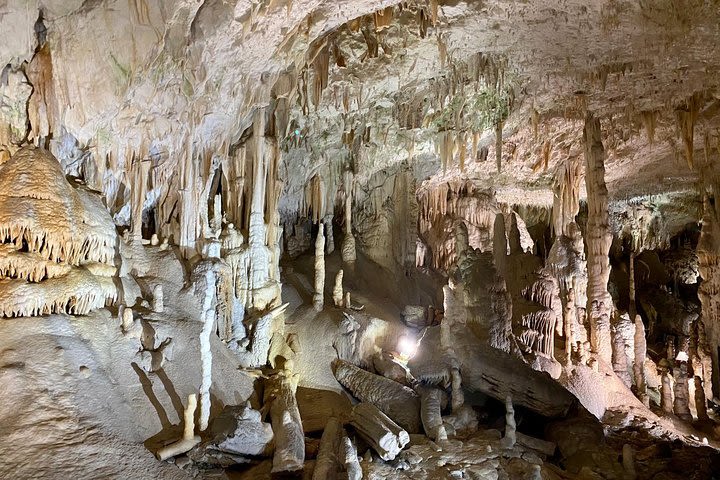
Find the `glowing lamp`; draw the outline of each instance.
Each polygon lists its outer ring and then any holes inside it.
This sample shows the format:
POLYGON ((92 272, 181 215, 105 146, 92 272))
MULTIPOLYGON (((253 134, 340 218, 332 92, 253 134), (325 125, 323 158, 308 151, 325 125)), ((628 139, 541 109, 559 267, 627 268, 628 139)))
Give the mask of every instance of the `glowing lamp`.
POLYGON ((406 359, 410 359, 416 354, 418 345, 416 340, 405 335, 404 335, 399 338, 397 348, 398 352, 402 358, 406 359))

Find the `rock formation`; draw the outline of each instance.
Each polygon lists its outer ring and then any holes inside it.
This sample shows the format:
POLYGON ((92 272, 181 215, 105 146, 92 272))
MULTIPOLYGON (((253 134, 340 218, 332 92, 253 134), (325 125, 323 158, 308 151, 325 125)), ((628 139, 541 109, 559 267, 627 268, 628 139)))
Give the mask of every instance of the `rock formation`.
POLYGON ((590 326, 590 340, 592 351, 607 363, 611 363, 611 352, 610 319, 612 311, 612 300, 607 288, 610 272, 608 254, 612 240, 609 226, 608 205, 608 194, 605 182, 605 152, 601 141, 600 120, 589 114, 585 120, 584 134, 586 173, 585 178, 588 195, 587 256, 588 262, 587 309, 590 326))
POLYGON ((316 310, 322 310, 324 303, 325 262, 324 258, 325 252, 325 246, 324 225, 320 223, 315 245, 315 272, 314 285, 313 304, 316 310))
POLYGON ((2 295, 0 303, 0 316, 8 317, 45 315, 53 313, 66 313, 82 315, 116 300, 118 294, 113 278, 116 274, 115 259, 116 234, 113 221, 96 195, 80 186, 75 187, 67 181, 59 163, 49 152, 26 146, 0 166, 0 272, 2 295))
POLYGON ((188 398, 187 404, 185 408, 183 434, 182 438, 178 441, 160 449, 156 454, 158 460, 166 460, 170 458, 184 453, 188 451, 200 442, 200 437, 193 434, 195 426, 194 417, 197 402, 195 394, 190 394, 188 398))
POLYGON ((565 2, 451 1, 92 1, 0 0, 0 346, 0 459, 0 478, 196 478, 215 477, 571 479, 624 478, 705 479, 720 471, 720 302, 720 96, 717 1, 699 0, 565 2))

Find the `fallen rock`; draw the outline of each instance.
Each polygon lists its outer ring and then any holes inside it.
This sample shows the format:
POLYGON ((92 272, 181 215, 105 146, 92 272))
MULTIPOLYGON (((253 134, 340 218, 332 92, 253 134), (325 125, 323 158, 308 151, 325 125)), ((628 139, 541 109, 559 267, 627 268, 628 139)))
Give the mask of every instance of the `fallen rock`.
POLYGON ((262 421, 260 412, 247 405, 239 406, 226 406, 220 414, 212 420, 209 429, 211 440, 202 444, 189 453, 189 457, 194 461, 211 465, 228 466, 240 463, 247 463, 255 460, 259 457, 267 457, 273 453, 273 431, 271 425, 262 421))

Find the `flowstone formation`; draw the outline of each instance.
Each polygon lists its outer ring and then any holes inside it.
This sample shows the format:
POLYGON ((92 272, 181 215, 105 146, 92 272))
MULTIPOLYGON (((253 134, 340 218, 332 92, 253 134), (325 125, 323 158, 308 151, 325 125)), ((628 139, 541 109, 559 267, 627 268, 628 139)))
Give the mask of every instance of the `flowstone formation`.
POLYGON ((117 296, 117 289, 112 277, 116 276, 115 255, 117 238, 114 225, 99 196, 79 185, 71 185, 58 162, 48 151, 27 147, 20 150, 0 166, 0 299, 0 316, 8 317, 45 315, 53 313, 66 313, 81 315, 105 306, 107 302, 114 302, 117 296))

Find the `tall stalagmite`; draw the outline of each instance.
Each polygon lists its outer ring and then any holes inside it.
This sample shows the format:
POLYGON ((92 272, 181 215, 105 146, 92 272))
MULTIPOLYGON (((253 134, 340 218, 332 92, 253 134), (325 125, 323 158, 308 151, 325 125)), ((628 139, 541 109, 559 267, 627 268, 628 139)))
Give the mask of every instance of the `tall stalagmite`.
POLYGON ((325 242, 324 227, 323 223, 319 223, 319 228, 315 245, 315 266, 314 289, 313 302, 315 309, 319 311, 323 309, 324 301, 325 265, 325 242))
POLYGON ((588 283, 587 288, 587 310, 590 322, 590 339, 592 351, 610 365, 612 355, 610 326, 610 320, 613 306, 611 297, 607 287, 610 273, 609 254, 612 238, 609 224, 608 205, 608 193, 605 181, 605 153, 601 139, 600 121, 589 112, 585 120, 584 134, 586 169, 586 183, 588 203, 587 240, 588 283))

